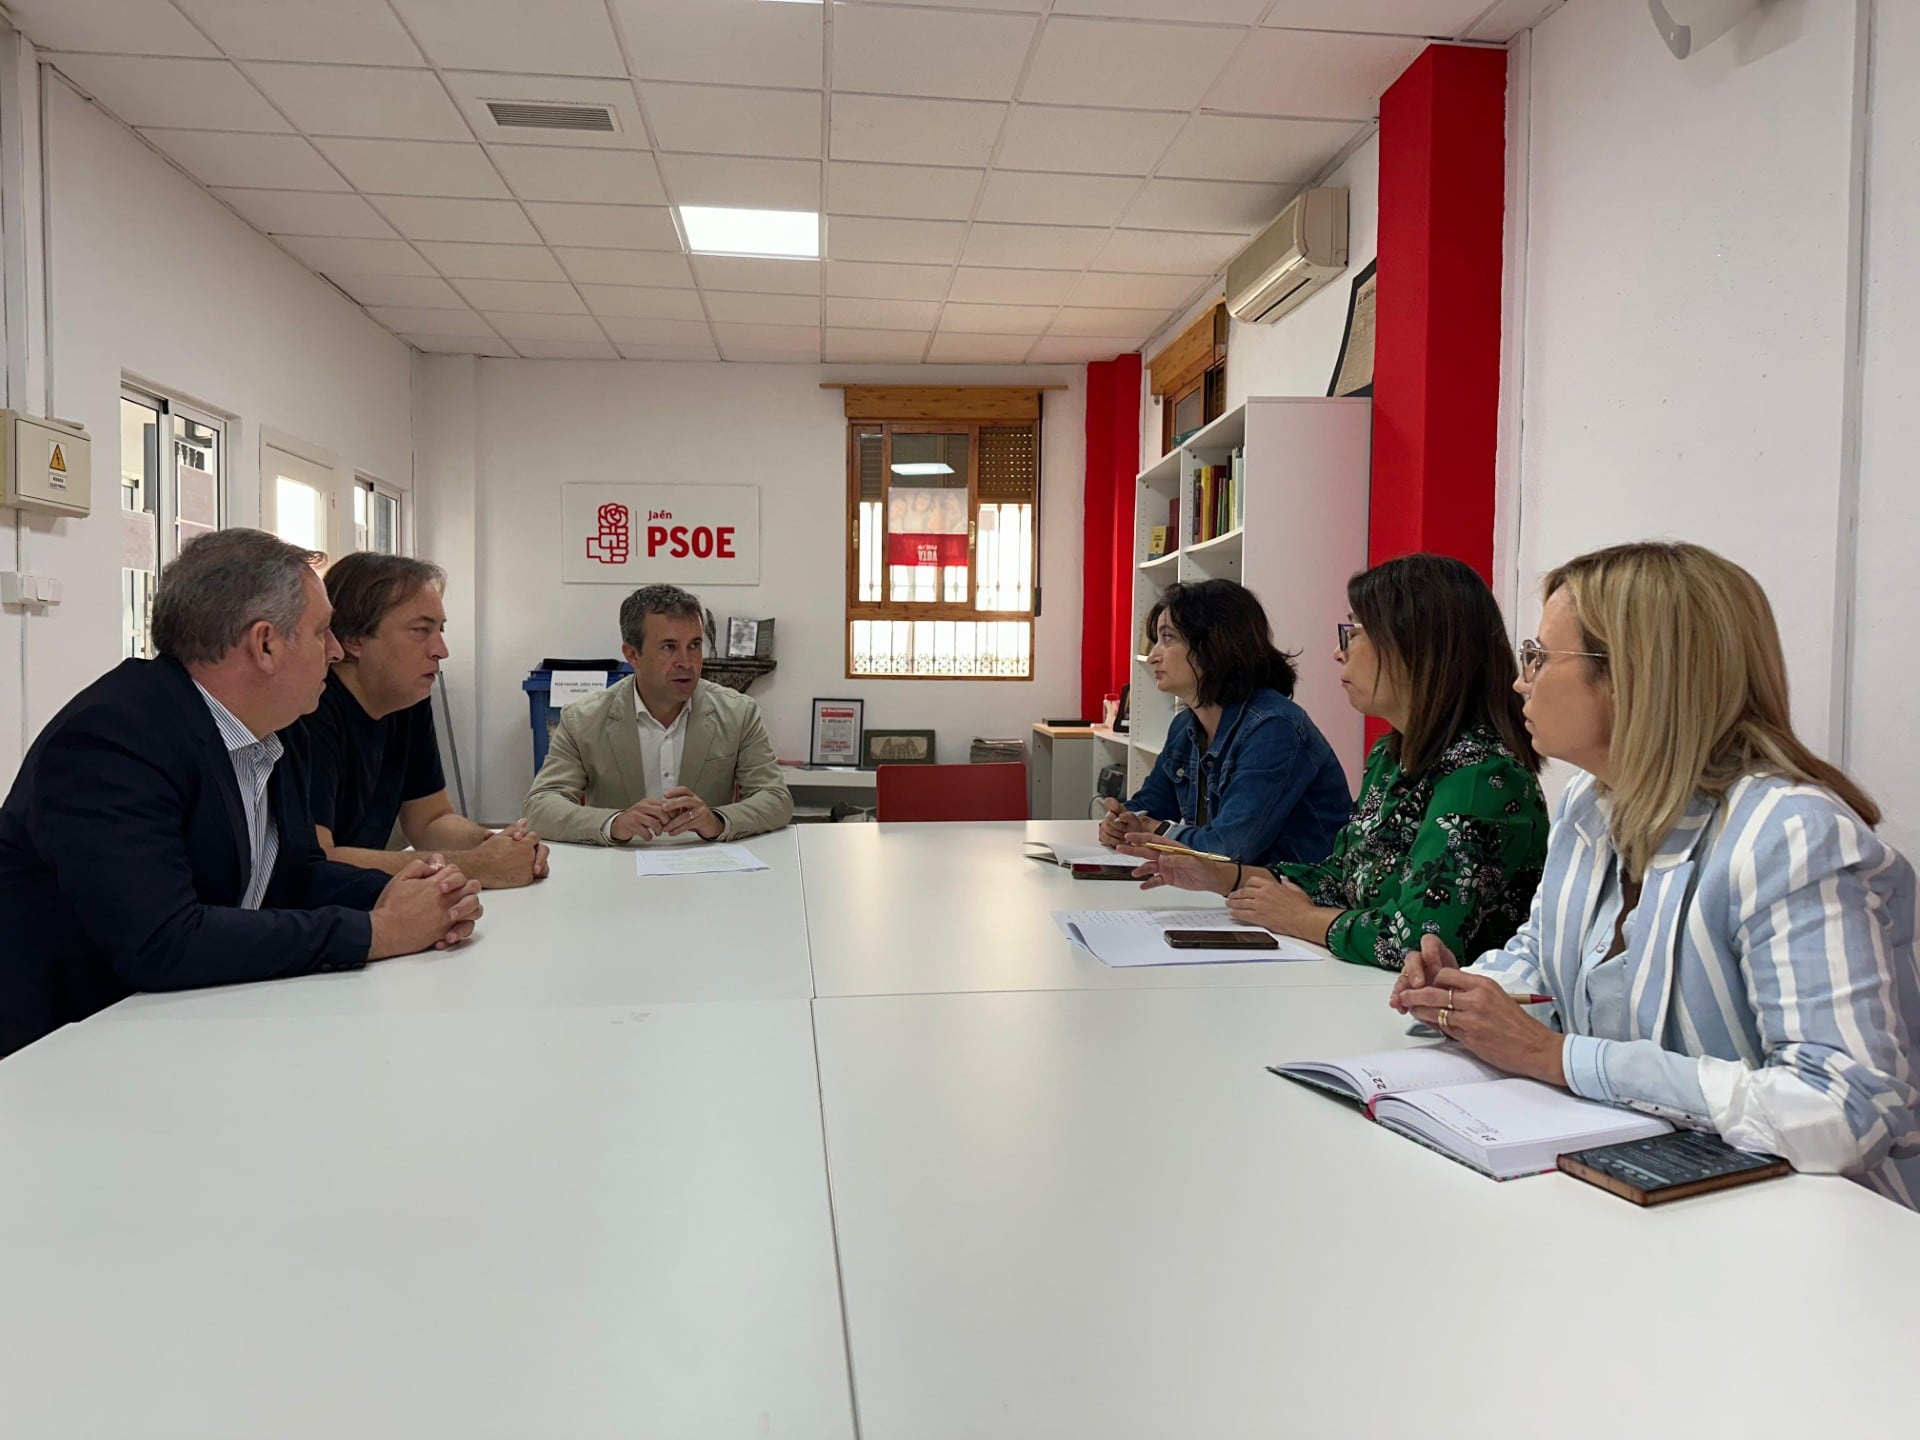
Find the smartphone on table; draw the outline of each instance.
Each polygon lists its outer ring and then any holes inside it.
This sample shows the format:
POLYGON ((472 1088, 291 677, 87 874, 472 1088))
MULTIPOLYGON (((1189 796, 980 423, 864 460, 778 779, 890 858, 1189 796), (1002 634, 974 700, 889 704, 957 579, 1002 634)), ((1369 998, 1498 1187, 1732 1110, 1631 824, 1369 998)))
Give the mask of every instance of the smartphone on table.
POLYGON ((1170 929, 1163 932, 1166 943, 1176 949, 1273 950, 1280 948, 1277 937, 1263 930, 1188 929, 1170 929))

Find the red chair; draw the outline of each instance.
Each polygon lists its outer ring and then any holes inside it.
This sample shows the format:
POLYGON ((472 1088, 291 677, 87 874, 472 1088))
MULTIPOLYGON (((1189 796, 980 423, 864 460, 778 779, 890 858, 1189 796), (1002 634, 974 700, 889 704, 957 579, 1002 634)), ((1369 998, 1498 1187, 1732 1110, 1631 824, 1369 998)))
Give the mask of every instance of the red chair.
POLYGON ((1022 763, 985 764, 882 764, 876 771, 877 819, 881 822, 998 821, 1029 819, 1026 768, 1022 763))

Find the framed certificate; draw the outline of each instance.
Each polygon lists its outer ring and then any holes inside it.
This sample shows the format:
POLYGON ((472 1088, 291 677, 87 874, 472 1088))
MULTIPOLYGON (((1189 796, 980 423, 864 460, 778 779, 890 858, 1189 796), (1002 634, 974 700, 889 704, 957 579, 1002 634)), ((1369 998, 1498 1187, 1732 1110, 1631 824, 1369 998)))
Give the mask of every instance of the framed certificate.
POLYGON ((864 702, 860 700, 816 699, 813 703, 809 762, 814 765, 841 765, 855 768, 860 764, 862 749, 864 702))

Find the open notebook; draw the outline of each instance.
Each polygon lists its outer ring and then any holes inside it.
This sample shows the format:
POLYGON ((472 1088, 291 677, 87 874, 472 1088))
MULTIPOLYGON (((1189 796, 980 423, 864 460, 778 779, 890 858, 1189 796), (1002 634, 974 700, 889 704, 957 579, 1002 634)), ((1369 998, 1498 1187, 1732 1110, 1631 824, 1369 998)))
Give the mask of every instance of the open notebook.
POLYGON ((1099 845, 1048 844, 1034 841, 1025 842, 1025 852, 1028 858, 1058 865, 1079 879, 1129 879, 1141 862, 1099 845))
POLYGON ((1290 1063, 1268 1067, 1274 1073, 1361 1103, 1373 1120, 1500 1181, 1553 1169, 1559 1154, 1664 1134, 1673 1128, 1662 1120, 1595 1102, 1529 1079, 1508 1076, 1478 1060, 1458 1045, 1446 1044, 1327 1061, 1290 1063))

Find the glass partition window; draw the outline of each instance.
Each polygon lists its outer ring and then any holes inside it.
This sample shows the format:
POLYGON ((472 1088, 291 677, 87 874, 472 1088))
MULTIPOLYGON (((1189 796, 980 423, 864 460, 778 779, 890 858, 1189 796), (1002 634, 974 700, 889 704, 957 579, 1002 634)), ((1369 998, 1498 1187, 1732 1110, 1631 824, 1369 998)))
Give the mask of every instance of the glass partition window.
POLYGON ((356 480, 354 495, 355 549, 390 555, 400 553, 400 519, 401 497, 376 481, 362 476, 356 480))
POLYGON ((123 654, 132 657, 150 656, 150 610, 159 572, 193 538, 224 524, 225 422, 148 391, 129 386, 123 388, 120 425, 121 567, 123 654))

